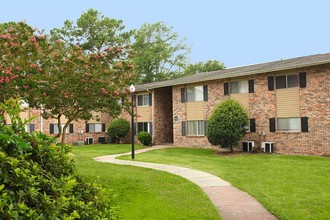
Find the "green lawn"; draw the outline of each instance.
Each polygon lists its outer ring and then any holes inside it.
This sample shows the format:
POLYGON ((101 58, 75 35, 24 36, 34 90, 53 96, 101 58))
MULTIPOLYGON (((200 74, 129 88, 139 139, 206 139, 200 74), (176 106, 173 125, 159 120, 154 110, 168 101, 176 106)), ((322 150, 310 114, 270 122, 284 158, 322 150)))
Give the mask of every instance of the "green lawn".
MULTIPOLYGON (((73 156, 76 160, 77 169, 79 173, 90 181, 95 181, 97 178, 105 187, 113 189, 114 193, 116 194, 115 203, 118 208, 118 212, 121 218, 125 220, 166 220, 171 219, 189 220, 193 219, 198 220, 215 220, 220 219, 215 208, 207 196, 203 193, 199 187, 180 177, 164 172, 130 166, 117 165, 106 163, 96 162, 91 158, 103 155, 116 154, 130 151, 130 145, 89 145, 87 146, 73 146, 72 149, 73 156)), ((143 148, 138 145, 136 149, 143 148)))
POLYGON ((214 150, 209 149, 170 148, 151 151, 137 155, 136 160, 177 165, 198 169, 214 174, 228 181, 233 185, 247 192, 256 198, 269 210, 281 219, 330 219, 330 158, 307 156, 298 156, 254 154, 244 154, 232 156, 220 156, 215 154, 214 150))

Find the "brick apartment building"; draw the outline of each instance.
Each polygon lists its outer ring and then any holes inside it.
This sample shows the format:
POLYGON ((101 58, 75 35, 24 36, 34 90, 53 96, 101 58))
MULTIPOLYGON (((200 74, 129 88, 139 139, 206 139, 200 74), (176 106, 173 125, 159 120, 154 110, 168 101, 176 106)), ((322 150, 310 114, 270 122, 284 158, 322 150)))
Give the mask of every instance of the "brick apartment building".
POLYGON ((177 79, 140 85, 136 86, 136 125, 137 131, 147 131, 152 134, 154 144, 166 144, 170 143, 177 146, 194 146, 199 147, 210 146, 205 134, 207 121, 215 106, 219 103, 229 98, 237 99, 248 111, 250 120, 250 126, 246 135, 243 140, 244 144, 244 150, 254 150, 258 149, 280 153, 295 154, 330 155, 330 53, 328 53, 271 62, 192 75, 177 79), (254 145, 253 149, 246 148, 246 144, 250 147, 254 145))
MULTIPOLYGON (((111 119, 107 114, 99 113, 93 113, 93 117, 94 119, 86 121, 81 120, 79 121, 73 121, 65 132, 66 132, 66 143, 71 144, 79 145, 83 144, 106 143, 109 141, 106 131, 111 119)), ((20 117, 23 119, 34 118, 30 123, 26 125, 26 131, 32 132, 35 131, 40 131, 51 136, 56 136, 58 133, 58 127, 56 119, 44 119, 41 115, 41 110, 37 109, 28 109, 20 113, 20 117)), ((64 117, 63 117, 61 118, 62 128, 67 121, 64 117)), ((12 123, 7 115, 6 119, 8 126, 12 123)))
MULTIPOLYGON (((321 155, 330 155, 330 53, 328 53, 253 65, 197 74, 177 79, 146 84, 136 86, 135 129, 135 134, 141 131, 147 131, 152 134, 154 144, 172 144, 178 146, 191 146, 200 147, 211 146, 205 136, 206 122, 217 104, 229 98, 237 99, 248 111, 250 120, 250 126, 246 135, 243 140, 244 150, 265 150, 279 153, 321 155), (248 149, 246 145, 254 145, 254 149, 248 149)), ((95 113, 93 119, 88 121, 74 121, 66 131, 66 142, 70 144, 85 143, 85 144, 110 142, 106 130, 111 120, 107 114, 95 113)), ((41 131, 50 135, 55 135, 58 131, 56 119, 43 119, 40 114, 40 110, 30 109, 20 114, 22 118, 36 117, 25 129, 29 131, 41 131)), ((122 116, 130 121, 130 115, 123 112, 122 116)), ((130 143, 129 134, 124 142, 130 143)), ((61 123, 65 123, 64 117, 61 123)))

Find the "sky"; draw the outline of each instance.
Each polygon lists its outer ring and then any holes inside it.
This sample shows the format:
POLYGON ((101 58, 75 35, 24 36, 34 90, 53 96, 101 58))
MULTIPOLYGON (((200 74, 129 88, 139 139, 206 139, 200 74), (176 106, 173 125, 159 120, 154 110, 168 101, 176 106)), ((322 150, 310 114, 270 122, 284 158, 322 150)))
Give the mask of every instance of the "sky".
POLYGON ((28 24, 39 29, 43 29, 47 32, 54 28, 62 28, 65 20, 76 21, 82 13, 92 8, 98 11, 104 16, 122 20, 127 30, 140 28, 143 23, 154 23, 162 21, 168 26, 172 26, 174 31, 178 33, 181 38, 186 37, 186 44, 191 47, 191 52, 188 56, 190 63, 195 63, 200 61, 217 60, 224 63, 227 68, 242 66, 310 55, 330 52, 330 15, 329 11, 330 1, 326 0, 231 0, 224 1, 220 0, 65 0, 48 1, 44 0, 0 0, 0 23, 25 20, 28 24))

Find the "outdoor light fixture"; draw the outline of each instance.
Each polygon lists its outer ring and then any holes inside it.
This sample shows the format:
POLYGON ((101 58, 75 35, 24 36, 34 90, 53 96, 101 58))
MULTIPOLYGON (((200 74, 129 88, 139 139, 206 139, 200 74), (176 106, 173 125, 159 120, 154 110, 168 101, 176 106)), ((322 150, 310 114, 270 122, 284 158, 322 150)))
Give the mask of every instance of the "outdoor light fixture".
POLYGON ((131 110, 132 108, 131 122, 132 132, 131 130, 132 136, 132 138, 131 157, 133 159, 135 158, 134 145, 134 96, 135 88, 133 84, 132 83, 129 89, 131 93, 131 110))

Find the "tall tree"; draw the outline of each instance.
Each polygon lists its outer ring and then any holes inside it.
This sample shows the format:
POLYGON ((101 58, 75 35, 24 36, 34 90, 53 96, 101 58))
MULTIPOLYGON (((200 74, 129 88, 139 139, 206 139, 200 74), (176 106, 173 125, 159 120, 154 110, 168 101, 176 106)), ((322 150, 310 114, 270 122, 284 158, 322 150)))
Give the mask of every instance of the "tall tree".
POLYGON ((205 62, 196 62, 198 63, 188 65, 185 69, 183 75, 192 75, 197 73, 208 72, 212 71, 221 70, 225 68, 225 67, 224 63, 222 63, 216 60, 209 60, 205 62))
POLYGON ((158 22, 153 24, 147 23, 143 24, 142 27, 134 32, 134 43, 132 44, 132 48, 135 52, 135 56, 133 56, 133 61, 137 67, 137 72, 139 75, 139 83, 146 83, 170 79, 179 77, 187 63, 186 55, 190 53, 190 48, 185 43, 185 38, 180 39, 178 34, 174 31, 172 27, 168 27, 164 22, 158 22))
POLYGON ((55 28, 50 32, 54 39, 60 39, 69 44, 77 44, 81 46, 83 50, 93 53, 101 52, 103 50, 109 47, 122 47, 127 45, 132 34, 132 31, 126 32, 124 30, 125 27, 122 20, 118 20, 109 18, 104 16, 99 12, 93 9, 89 9, 88 11, 84 13, 78 18, 76 22, 66 20, 63 27, 59 29, 55 28))

